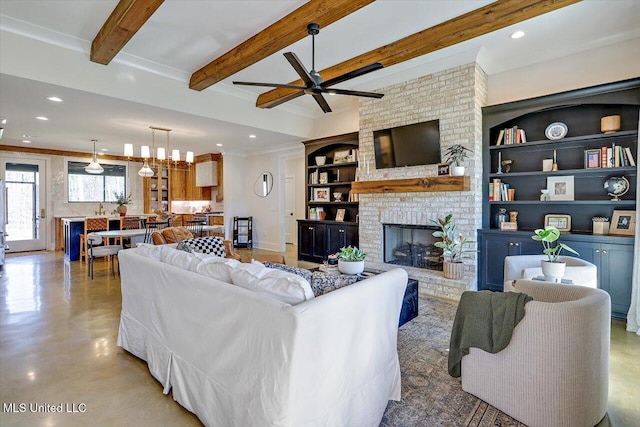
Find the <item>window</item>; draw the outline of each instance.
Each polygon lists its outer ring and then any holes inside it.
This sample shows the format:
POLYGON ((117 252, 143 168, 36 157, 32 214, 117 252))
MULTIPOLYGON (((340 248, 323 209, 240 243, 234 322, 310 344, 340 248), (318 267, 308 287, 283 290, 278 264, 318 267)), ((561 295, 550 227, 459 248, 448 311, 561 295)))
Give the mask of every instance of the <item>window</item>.
POLYGON ((103 164, 104 172, 99 175, 93 175, 86 172, 84 168, 89 164, 85 162, 76 162, 68 161, 68 202, 115 202, 116 198, 116 194, 126 194, 126 166, 103 164))

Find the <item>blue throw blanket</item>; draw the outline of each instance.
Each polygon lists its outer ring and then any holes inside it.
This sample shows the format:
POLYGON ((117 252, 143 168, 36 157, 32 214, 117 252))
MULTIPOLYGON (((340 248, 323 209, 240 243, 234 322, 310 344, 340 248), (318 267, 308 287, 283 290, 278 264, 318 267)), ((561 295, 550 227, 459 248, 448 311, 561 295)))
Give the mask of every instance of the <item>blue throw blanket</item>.
POLYGON ((511 292, 500 293, 486 290, 480 292, 468 291, 463 293, 456 314, 452 330, 448 363, 448 372, 452 377, 461 377, 461 362, 463 356, 469 354, 469 347, 476 347, 493 354, 502 350, 509 344, 514 328, 525 315, 524 305, 533 298, 523 293, 511 292))

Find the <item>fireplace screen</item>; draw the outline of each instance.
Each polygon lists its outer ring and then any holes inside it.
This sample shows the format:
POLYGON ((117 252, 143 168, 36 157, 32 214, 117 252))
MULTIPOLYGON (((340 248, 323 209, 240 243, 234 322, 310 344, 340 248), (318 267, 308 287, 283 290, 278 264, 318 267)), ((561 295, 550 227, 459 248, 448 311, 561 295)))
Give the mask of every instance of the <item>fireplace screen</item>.
POLYGON ((442 271, 443 267, 442 262, 442 250, 433 244, 441 239, 432 236, 432 232, 440 229, 435 226, 385 224, 384 224, 383 223, 384 235, 384 262, 404 266, 408 266, 442 271))

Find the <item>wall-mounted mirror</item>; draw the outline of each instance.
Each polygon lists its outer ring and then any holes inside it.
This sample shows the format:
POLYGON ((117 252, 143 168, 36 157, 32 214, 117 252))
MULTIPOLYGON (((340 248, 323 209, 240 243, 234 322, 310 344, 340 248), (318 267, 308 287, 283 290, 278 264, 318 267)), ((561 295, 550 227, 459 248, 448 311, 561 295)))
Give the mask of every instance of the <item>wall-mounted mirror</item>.
POLYGON ((257 196, 262 197, 267 197, 272 190, 273 186, 273 176, 271 172, 265 171, 259 175, 254 184, 254 192, 257 196))

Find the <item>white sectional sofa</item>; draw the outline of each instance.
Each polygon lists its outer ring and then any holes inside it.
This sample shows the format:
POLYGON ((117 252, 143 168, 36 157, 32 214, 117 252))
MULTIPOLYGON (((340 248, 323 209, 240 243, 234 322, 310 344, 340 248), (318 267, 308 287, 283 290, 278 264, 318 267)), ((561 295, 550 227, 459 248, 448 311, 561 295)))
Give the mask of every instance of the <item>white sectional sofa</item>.
MULTIPOLYGON (((403 269, 396 269, 316 297, 305 289, 299 292, 297 279, 284 276, 284 282, 265 280, 272 288, 269 292, 248 289, 210 276, 229 278, 233 269, 243 269, 255 275, 266 275, 263 267, 220 258, 216 261, 200 254, 190 254, 165 246, 126 249, 119 254, 123 300, 118 345, 147 362, 150 372, 164 387, 165 394, 172 390, 174 399, 209 426, 292 426, 378 426, 389 400, 399 400, 401 383, 397 349, 397 326, 408 275, 403 269), (296 304, 285 303, 277 296, 278 292, 290 293, 304 300, 296 304)), ((233 277, 240 281, 247 275, 235 271, 233 277)))

